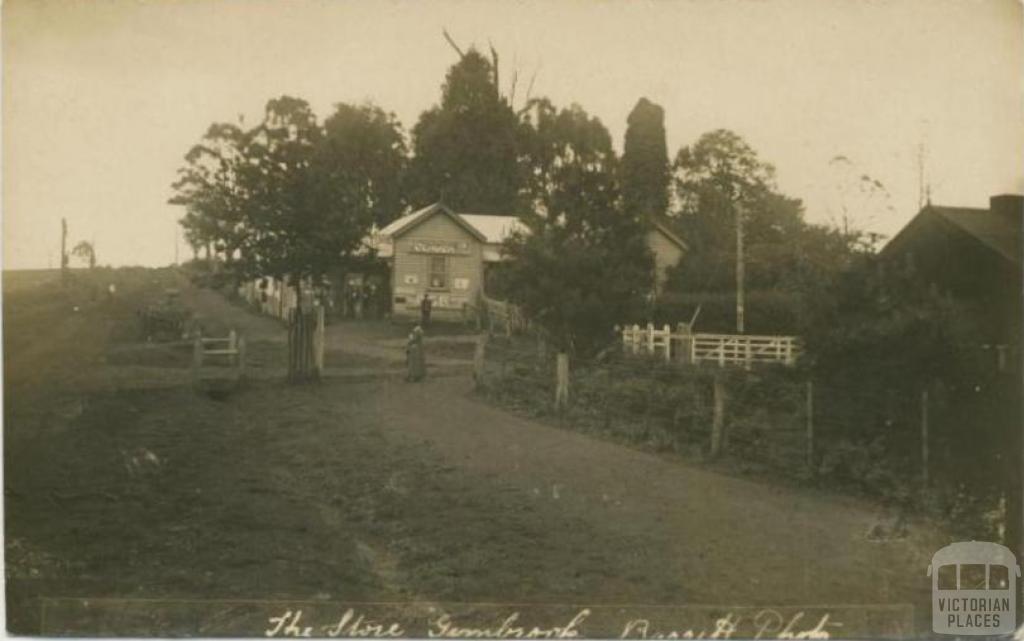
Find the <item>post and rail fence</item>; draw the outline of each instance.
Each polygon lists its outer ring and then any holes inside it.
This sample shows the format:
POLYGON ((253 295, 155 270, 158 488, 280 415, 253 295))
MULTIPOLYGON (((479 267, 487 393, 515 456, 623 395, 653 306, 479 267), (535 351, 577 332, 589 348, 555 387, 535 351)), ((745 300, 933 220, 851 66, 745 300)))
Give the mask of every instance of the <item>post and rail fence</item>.
POLYGON ((238 380, 244 379, 246 363, 246 345, 245 340, 233 328, 226 337, 204 337, 200 335, 196 336, 193 341, 193 351, 192 370, 193 384, 198 385, 203 377, 203 368, 212 359, 216 359, 234 369, 234 377, 238 380))
POLYGON ((488 332, 493 335, 497 327, 507 336, 525 332, 529 325, 525 315, 518 306, 510 302, 493 299, 481 293, 480 298, 480 309, 486 317, 488 332))
POLYGON ((659 329, 649 323, 644 327, 636 324, 622 328, 621 333, 624 351, 629 354, 660 355, 667 362, 678 361, 691 364, 712 363, 722 366, 739 365, 748 368, 755 364, 775 363, 792 366, 801 354, 800 340, 793 336, 700 333, 692 333, 686 323, 680 323, 674 331, 668 324, 659 329))

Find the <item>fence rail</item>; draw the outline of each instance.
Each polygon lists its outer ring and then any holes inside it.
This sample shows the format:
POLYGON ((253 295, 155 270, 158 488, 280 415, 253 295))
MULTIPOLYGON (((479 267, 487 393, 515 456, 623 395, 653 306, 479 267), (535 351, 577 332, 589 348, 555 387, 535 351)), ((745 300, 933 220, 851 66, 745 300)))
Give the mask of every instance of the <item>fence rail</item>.
POLYGON ((661 355, 668 363, 674 360, 695 364, 705 362, 715 363, 723 367, 727 365, 749 367, 754 364, 771 363, 794 365, 801 352, 799 339, 793 336, 716 334, 710 333, 692 333, 686 323, 680 323, 674 332, 668 324, 659 329, 652 324, 646 326, 634 325, 622 328, 621 332, 624 350, 632 354, 661 355))
POLYGON ((212 364, 210 360, 217 360, 222 366, 230 369, 236 378, 244 377, 246 364, 246 345, 244 337, 239 336, 233 328, 225 338, 196 336, 193 341, 192 375, 194 384, 198 385, 203 378, 206 365, 212 364))
POLYGON ((494 333, 496 325, 504 329, 505 335, 510 336, 514 333, 521 333, 527 330, 528 324, 526 317, 518 306, 508 302, 489 298, 481 293, 480 300, 481 306, 486 315, 490 333, 494 333))

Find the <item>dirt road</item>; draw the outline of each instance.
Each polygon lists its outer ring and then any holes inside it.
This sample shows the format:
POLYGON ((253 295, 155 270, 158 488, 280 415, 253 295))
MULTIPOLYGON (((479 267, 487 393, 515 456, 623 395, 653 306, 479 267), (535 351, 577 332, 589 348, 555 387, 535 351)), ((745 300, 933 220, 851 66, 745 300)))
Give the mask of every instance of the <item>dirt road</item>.
MULTIPOLYGON (((425 384, 401 382, 401 330, 373 323, 341 323, 329 327, 328 378, 317 386, 288 387, 275 377, 284 334, 280 324, 227 303, 210 292, 187 291, 185 298, 206 320, 243 329, 264 359, 264 371, 248 388, 220 402, 196 394, 169 375, 153 386, 148 368, 110 389, 80 376, 73 388, 32 372, 72 371, 103 360, 130 319, 90 306, 73 330, 61 331, 44 351, 22 334, 48 325, 62 305, 6 300, 7 391, 35 401, 5 406, 5 433, 9 618, 13 631, 70 632, 44 620, 40 596, 233 598, 618 604, 766 604, 817 605, 908 603, 927 616, 928 582, 924 574, 930 553, 946 542, 936 531, 914 526, 906 539, 874 543, 866 536, 882 511, 855 500, 731 477, 509 415, 476 400, 456 336, 430 339, 446 354, 425 384), (80 345, 81 331, 93 337, 90 345, 80 345)), ((103 368, 131 367, 103 361, 103 368)))

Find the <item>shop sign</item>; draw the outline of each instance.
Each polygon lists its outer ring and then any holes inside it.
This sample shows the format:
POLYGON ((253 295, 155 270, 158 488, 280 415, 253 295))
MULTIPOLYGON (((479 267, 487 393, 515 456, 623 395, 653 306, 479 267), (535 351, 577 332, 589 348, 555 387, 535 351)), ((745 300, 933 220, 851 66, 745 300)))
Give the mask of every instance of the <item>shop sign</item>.
POLYGON ((452 255, 469 254, 469 246, 468 242, 462 241, 412 241, 410 252, 414 253, 452 255))

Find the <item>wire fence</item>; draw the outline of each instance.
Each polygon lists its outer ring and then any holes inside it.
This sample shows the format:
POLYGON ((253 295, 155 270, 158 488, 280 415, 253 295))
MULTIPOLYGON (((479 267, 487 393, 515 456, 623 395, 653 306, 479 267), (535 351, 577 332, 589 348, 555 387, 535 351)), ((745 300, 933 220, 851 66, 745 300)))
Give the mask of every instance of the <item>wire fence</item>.
POLYGON ((501 404, 534 416, 550 416, 575 429, 609 435, 628 442, 706 459, 720 458, 771 474, 825 486, 839 487, 905 504, 921 499, 922 491, 976 503, 974 511, 993 510, 1019 473, 1009 453, 1019 448, 1019 397, 1011 377, 993 378, 982 385, 954 387, 908 381, 900 385, 869 380, 849 381, 817 379, 806 371, 778 365, 750 369, 673 363, 657 357, 636 357, 614 350, 593 361, 571 363, 569 404, 555 408, 556 371, 554 353, 533 337, 493 336, 486 343, 477 381, 481 392, 501 404))

